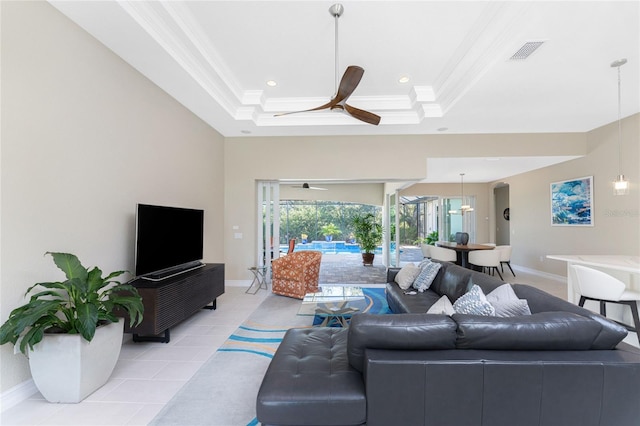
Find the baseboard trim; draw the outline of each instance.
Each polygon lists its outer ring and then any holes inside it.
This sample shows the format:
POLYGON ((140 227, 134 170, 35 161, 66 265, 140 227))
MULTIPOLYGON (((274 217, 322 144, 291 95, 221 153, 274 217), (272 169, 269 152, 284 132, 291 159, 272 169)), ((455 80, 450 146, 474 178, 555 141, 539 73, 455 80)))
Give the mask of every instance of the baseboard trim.
POLYGON ((556 281, 566 284, 567 280, 566 277, 558 275, 545 272, 530 268, 516 265, 511 265, 514 270, 519 271, 525 272, 530 274, 542 277, 556 281))
POLYGON ((234 287, 248 287, 252 282, 252 280, 225 280, 225 286, 234 287))
POLYGON ((33 395, 38 392, 38 391, 33 380, 29 379, 0 394, 0 412, 3 412, 13 407, 26 400, 33 395))

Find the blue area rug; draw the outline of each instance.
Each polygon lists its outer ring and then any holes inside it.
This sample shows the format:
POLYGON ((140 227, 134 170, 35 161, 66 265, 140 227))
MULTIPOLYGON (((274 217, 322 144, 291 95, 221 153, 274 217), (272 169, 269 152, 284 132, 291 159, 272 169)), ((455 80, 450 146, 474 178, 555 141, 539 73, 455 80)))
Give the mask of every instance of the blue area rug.
MULTIPOLYGON (((258 425, 255 410, 257 393, 265 372, 286 331, 291 328, 310 327, 312 316, 298 316, 301 300, 274 295, 269 295, 262 303, 183 387, 152 421, 150 426, 215 426, 244 425, 251 426, 258 425)), ((364 298, 361 302, 361 311, 376 314, 390 314, 383 288, 363 288, 364 298)))
MULTIPOLYGON (((379 314, 379 315, 390 314, 392 313, 388 306, 385 294, 385 288, 367 288, 363 288, 364 300, 358 301, 350 302, 350 306, 358 308, 360 313, 379 314)), ((325 320, 324 316, 315 315, 313 322, 313 325, 319 325, 325 320)), ((336 321, 331 321, 327 326, 336 327, 341 325, 336 321)), ((345 316, 346 318, 350 318, 350 316, 345 316)))

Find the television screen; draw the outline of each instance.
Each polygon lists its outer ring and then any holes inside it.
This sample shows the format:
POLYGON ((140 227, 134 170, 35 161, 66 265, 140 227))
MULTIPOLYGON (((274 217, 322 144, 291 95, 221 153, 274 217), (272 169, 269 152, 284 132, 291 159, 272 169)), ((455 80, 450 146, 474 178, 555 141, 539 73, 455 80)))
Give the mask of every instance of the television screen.
POLYGON ((204 210, 160 206, 143 204, 137 204, 136 225, 135 270, 136 276, 161 277, 162 273, 177 270, 199 264, 203 257, 204 210))

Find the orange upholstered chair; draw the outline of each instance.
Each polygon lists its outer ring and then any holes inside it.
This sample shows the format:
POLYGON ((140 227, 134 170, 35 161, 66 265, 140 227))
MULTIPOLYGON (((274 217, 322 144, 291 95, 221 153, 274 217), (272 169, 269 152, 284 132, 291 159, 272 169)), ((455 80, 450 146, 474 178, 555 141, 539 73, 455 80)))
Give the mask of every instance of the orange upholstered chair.
POLYGON ((302 251, 289 254, 272 261, 272 292, 281 295, 301 299, 303 299, 306 293, 317 291, 322 253, 318 251, 302 251))

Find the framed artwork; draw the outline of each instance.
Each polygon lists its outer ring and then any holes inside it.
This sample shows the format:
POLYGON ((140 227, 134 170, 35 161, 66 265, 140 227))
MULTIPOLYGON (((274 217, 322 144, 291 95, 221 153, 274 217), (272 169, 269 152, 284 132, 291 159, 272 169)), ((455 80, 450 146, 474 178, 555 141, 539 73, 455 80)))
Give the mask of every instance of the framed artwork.
POLYGON ((551 201, 551 226, 593 226, 593 176, 574 179, 551 183, 550 185, 551 201))

